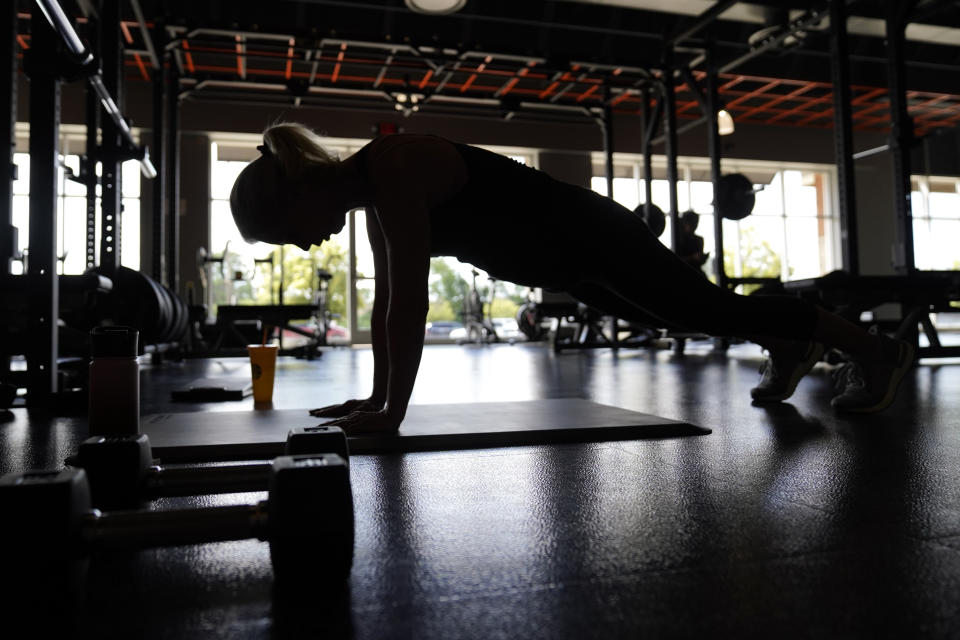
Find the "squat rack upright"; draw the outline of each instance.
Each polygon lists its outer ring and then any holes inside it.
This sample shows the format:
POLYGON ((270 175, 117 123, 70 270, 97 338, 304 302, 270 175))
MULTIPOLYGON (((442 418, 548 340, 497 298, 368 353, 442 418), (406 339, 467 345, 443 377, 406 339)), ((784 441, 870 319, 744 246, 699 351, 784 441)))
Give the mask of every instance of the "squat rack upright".
MULTIPOLYGON (((12 208, 9 195, 5 200, 3 258, 7 268, 2 278, 11 286, 15 277, 28 300, 29 330, 25 352, 27 364, 26 381, 28 407, 55 406, 63 385, 58 361, 59 345, 58 329, 60 284, 58 273, 56 231, 57 224, 61 84, 72 78, 85 77, 91 94, 97 97, 102 115, 102 143, 97 149, 97 160, 103 163, 101 226, 103 231, 100 249, 101 268, 108 274, 119 266, 121 190, 120 163, 130 157, 139 159, 142 173, 151 179, 157 175, 146 148, 138 145, 118 105, 122 97, 123 54, 119 38, 119 1, 105 0, 101 6, 101 45, 104 69, 97 69, 95 55, 85 46, 56 0, 36 0, 31 15, 31 46, 24 56, 24 68, 30 79, 30 253, 25 276, 11 276, 9 265, 16 248, 16 239, 12 227, 12 208)), ((12 166, 13 130, 15 119, 16 48, 10 50, 10 65, 6 57, 8 48, 4 47, 4 69, 10 69, 11 98, 8 166, 12 166)), ((3 14, 3 30, 17 29, 17 2, 11 2, 9 11, 3 14)), ((93 173, 88 164, 87 191, 94 191, 93 173)), ((90 264, 92 237, 88 229, 86 262, 90 264)), ((96 119, 91 119, 95 128, 88 132, 88 142, 96 139, 96 119)), ((13 178, 11 174, 4 182, 8 191, 13 178)), ((4 363, 4 372, 10 375, 8 358, 4 363)), ((88 208, 88 226, 93 221, 88 208)), ((16 42, 16 32, 8 42, 16 42)))

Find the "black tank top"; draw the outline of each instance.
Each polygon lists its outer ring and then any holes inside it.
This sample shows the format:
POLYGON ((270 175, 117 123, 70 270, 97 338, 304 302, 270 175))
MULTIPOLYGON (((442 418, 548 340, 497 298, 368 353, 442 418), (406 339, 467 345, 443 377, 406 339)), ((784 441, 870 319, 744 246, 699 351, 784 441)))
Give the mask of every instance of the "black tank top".
MULTIPOLYGON (((460 143, 452 143, 466 164, 467 181, 458 193, 430 211, 431 233, 430 249, 433 256, 453 256, 466 263, 474 265, 503 280, 539 286, 550 286, 540 274, 533 283, 529 277, 531 257, 548 246, 564 240, 574 221, 567 219, 572 200, 581 189, 558 181, 546 174, 500 154, 460 143)), ((361 174, 367 177, 366 156, 372 142, 357 152, 361 174)), ((554 267, 548 274, 550 280, 567 278, 554 267)))

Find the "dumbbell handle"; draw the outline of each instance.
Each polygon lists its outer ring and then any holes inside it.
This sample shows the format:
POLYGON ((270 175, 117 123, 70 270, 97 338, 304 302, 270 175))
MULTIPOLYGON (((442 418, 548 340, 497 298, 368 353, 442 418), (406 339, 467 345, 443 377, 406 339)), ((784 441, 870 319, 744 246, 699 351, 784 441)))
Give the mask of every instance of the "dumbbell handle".
POLYGON ((170 468, 157 466, 151 468, 145 482, 145 491, 147 499, 169 496, 185 496, 189 495, 259 491, 266 491, 272 468, 272 464, 245 464, 241 465, 170 468))
POLYGON ((82 538, 90 550, 129 550, 256 538, 263 540, 267 538, 267 502, 262 500, 259 504, 162 511, 123 511, 102 513, 93 509, 85 518, 82 525, 82 538))

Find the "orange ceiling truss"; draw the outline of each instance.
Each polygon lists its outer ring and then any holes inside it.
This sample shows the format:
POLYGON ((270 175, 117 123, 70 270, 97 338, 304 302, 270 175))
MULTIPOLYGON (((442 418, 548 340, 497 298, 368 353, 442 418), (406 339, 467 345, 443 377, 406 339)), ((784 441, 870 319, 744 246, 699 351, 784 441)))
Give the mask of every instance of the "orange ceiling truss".
MULTIPOLYGON (((397 108, 409 114, 409 97, 420 106, 432 105, 491 108, 499 101, 511 103, 510 109, 554 109, 596 116, 604 101, 603 83, 610 83, 610 105, 617 114, 640 115, 642 108, 642 88, 659 75, 658 71, 574 61, 565 69, 548 68, 546 59, 483 52, 464 52, 387 42, 374 43, 334 39, 302 41, 287 35, 171 27, 169 31, 175 60, 187 89, 199 92, 206 86, 229 92, 232 82, 238 91, 265 90, 274 95, 296 84, 295 101, 326 95, 351 96, 381 103, 395 101, 397 108)), ((718 96, 736 122, 797 127, 833 128, 833 90, 829 83, 722 73, 718 79, 718 96)), ((918 135, 960 124, 960 95, 908 91, 908 108, 918 135)), ((890 127, 888 89, 853 85, 851 105, 853 127, 857 130, 885 131, 890 127)), ((121 27, 127 48, 128 64, 139 79, 149 79, 152 70, 137 22, 124 22, 121 27)), ((698 100, 685 84, 678 84, 676 92, 679 119, 701 118, 698 100)), ((29 48, 29 35, 17 37, 22 49, 29 48)), ((695 81, 702 84, 706 73, 694 70, 695 81)))
MULTIPOLYGON (((725 89, 721 86, 720 95, 735 121, 801 127, 832 128, 834 124, 833 91, 830 83, 807 82, 725 74, 721 74, 721 79, 737 79, 736 85, 725 89)), ((918 136, 942 127, 952 127, 960 123, 960 95, 915 91, 907 91, 908 108, 918 136)), ((888 89, 855 85, 851 89, 851 109, 853 128, 859 130, 888 130, 890 121, 888 89)))

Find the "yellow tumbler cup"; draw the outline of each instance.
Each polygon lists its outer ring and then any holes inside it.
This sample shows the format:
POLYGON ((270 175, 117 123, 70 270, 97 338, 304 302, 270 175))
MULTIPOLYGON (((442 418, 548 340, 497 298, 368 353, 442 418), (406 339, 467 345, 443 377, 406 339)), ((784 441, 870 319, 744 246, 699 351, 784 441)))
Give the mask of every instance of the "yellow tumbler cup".
POLYGON ((278 350, 278 345, 247 345, 250 360, 254 403, 268 403, 272 401, 276 361, 278 350))

